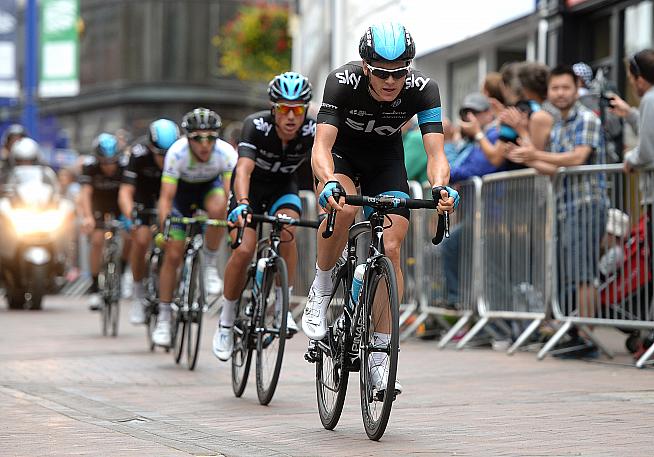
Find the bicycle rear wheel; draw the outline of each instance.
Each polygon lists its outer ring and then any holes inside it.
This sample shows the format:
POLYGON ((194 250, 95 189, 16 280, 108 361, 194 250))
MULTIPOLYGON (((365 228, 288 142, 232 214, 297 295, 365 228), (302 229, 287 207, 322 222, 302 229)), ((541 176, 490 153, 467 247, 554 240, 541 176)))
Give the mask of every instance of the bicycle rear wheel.
POLYGON ((263 279, 263 287, 261 295, 257 325, 257 362, 256 369, 257 393, 260 404, 266 405, 271 401, 277 386, 282 365, 287 331, 287 318, 289 306, 288 283, 287 268, 284 259, 276 256, 273 263, 266 268, 263 279), (276 298, 279 293, 279 300, 276 298))
POLYGON ((396 394, 394 389, 396 377, 399 342, 399 310, 397 284, 393 265, 387 257, 381 257, 373 265, 368 280, 363 311, 363 319, 360 356, 361 360, 360 379, 360 396, 362 415, 365 429, 369 439, 377 441, 382 437, 387 426, 393 402, 396 394), (371 369, 376 370, 377 379, 386 377, 386 390, 378 384, 375 386, 371 369), (375 332, 389 335, 388 344, 372 339, 375 332))
POLYGON ((346 347, 345 330, 341 324, 344 320, 344 307, 347 303, 348 293, 346 273, 346 267, 341 267, 334 274, 333 286, 327 316, 328 333, 324 339, 316 345, 316 387, 319 416, 325 429, 330 430, 334 429, 340 418, 345 400, 349 376, 349 372, 345 364, 346 347))
POLYGON ((252 290, 254 274, 254 268, 249 268, 247 279, 236 308, 236 315, 233 327, 233 339, 234 345, 231 360, 232 387, 236 397, 241 397, 245 389, 247 383, 251 362, 254 345, 253 340, 254 332, 252 315, 254 308, 254 304, 252 296, 252 290))
POLYGON ((114 259, 107 264, 107 284, 106 284, 108 293, 110 306, 108 306, 109 312, 109 319, 111 332, 111 336, 116 337, 118 333, 119 318, 120 312, 120 298, 121 294, 120 289, 120 281, 121 277, 119 261, 114 259))
POLYGON ((196 256, 193 261, 190 274, 190 280, 187 297, 189 310, 188 314, 187 329, 187 365, 189 370, 194 370, 198 359, 201 335, 203 311, 205 303, 203 286, 201 277, 202 273, 198 256, 196 256))

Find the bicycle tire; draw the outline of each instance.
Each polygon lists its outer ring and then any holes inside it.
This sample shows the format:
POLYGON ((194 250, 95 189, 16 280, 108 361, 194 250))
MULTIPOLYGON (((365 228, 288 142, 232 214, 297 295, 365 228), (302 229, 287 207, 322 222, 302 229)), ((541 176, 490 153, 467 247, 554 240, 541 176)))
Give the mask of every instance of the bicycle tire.
POLYGON ((349 292, 347 285, 347 269, 342 265, 334 274, 333 286, 327 316, 328 331, 327 335, 322 341, 332 347, 332 354, 327 354, 317 345, 316 378, 316 392, 319 414, 323 427, 328 430, 333 430, 339 422, 345 401, 349 377, 349 371, 345 365, 346 343, 346 331, 336 328, 336 321, 343 315, 343 311, 349 292))
POLYGON ((287 317, 289 308, 288 279, 286 263, 282 257, 276 257, 272 265, 268 266, 264 273, 258 317, 256 376, 257 394, 260 404, 265 405, 269 404, 273 397, 278 383, 283 360, 287 330, 287 317), (281 287, 282 295, 282 301, 280 311, 280 321, 276 322, 277 309, 275 287, 281 287))
POLYGON ((181 310, 177 310, 174 314, 173 318, 175 323, 173 330, 174 330, 174 335, 172 335, 172 342, 174 349, 173 354, 176 365, 180 363, 182 356, 185 342, 186 330, 186 318, 181 310))
POLYGON ((194 257, 190 274, 190 279, 187 297, 188 302, 187 339, 187 366, 190 371, 194 370, 198 359, 201 336, 204 299, 201 269, 198 255, 194 257))
POLYGON ((107 264, 107 284, 106 284, 108 296, 109 297, 107 302, 109 313, 109 320, 111 331, 111 337, 117 337, 118 333, 120 311, 119 307, 120 303, 120 267, 119 261, 114 258, 107 264))
POLYGON ((396 278, 393 266, 390 260, 384 256, 376 260, 369 275, 364 304, 360 356, 361 361, 360 376, 360 399, 363 422, 366 433, 371 440, 378 441, 383 435, 387 426, 395 396, 388 393, 388 386, 395 386, 399 345, 399 313, 398 294, 396 278), (371 386, 370 363, 369 356, 374 352, 370 350, 372 334, 375 330, 376 323, 373 319, 373 306, 375 297, 379 297, 377 301, 377 310, 382 299, 386 302, 390 310, 388 317, 390 321, 390 338, 387 350, 388 355, 384 370, 387 374, 387 387, 385 392, 380 391, 374 392, 371 386), (382 289, 378 289, 381 284, 382 289))
POLYGON ((148 302, 145 309, 146 317, 146 337, 148 345, 150 352, 154 352, 156 346, 152 338, 152 334, 156 326, 157 318, 157 314, 153 309, 155 305, 149 302, 148 302))
POLYGON ((254 275, 253 268, 249 268, 245 285, 239 299, 236 309, 236 315, 233 327, 233 337, 234 347, 231 359, 232 388, 234 393, 237 398, 241 397, 246 387, 249 373, 254 346, 252 343, 252 335, 254 334, 253 321, 252 317, 246 313, 246 308, 253 309, 252 297, 251 293, 253 284, 254 275))

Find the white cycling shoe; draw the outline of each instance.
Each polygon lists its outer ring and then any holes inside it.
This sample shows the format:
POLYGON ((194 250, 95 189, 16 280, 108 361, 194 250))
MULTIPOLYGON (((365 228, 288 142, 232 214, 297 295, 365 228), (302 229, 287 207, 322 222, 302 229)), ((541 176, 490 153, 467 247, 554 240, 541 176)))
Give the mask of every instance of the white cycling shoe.
POLYGON ((222 361, 228 361, 231 357, 233 350, 233 342, 232 327, 227 327, 217 326, 213 339, 212 350, 215 357, 222 361))
POLYGON ((223 290, 223 281, 219 276, 217 267, 211 265, 207 265, 204 270, 205 276, 205 283, 206 293, 209 295, 219 295, 223 290))
POLYGON ((330 293, 323 295, 319 295, 313 286, 310 289, 308 299, 302 318, 302 328, 307 337, 313 340, 321 340, 325 337, 327 330, 326 313, 330 298, 330 293))
MULTIPOLYGON (((289 310, 287 313, 287 338, 291 337, 299 331, 298 327, 294 319, 291 311, 289 310)), ((274 324, 276 328, 279 328, 281 323, 281 313, 278 312, 275 317, 275 321, 274 324)))
POLYGON ((143 299, 133 299, 131 306, 129 319, 131 324, 136 325, 145 324, 145 317, 144 304, 143 299))
MULTIPOLYGON (((383 400, 384 395, 387 388, 388 374, 387 367, 388 369, 388 362, 380 365, 370 365, 370 377, 372 386, 375 392, 375 398, 380 401, 383 400)), ((396 378, 395 383, 394 395, 398 395, 402 393, 402 386, 396 378)))
POLYGON ((171 324, 170 320, 165 320, 159 319, 154 330, 152 334, 152 342, 156 345, 166 347, 170 347, 171 343, 171 324))

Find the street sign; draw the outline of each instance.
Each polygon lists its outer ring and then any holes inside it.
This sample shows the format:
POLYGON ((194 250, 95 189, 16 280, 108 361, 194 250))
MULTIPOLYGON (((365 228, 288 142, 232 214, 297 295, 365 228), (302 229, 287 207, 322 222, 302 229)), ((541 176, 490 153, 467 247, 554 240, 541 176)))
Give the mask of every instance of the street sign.
POLYGON ((74 96, 79 93, 79 50, 77 26, 79 15, 79 0, 41 0, 40 33, 40 71, 39 94, 42 98, 74 96))

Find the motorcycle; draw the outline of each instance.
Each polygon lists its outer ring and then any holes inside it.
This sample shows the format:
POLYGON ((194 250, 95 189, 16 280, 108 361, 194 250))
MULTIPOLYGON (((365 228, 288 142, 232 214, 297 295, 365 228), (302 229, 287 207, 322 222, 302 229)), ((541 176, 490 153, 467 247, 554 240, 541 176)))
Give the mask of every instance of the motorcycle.
POLYGON ((66 233, 71 231, 74 211, 73 204, 63 198, 59 195, 57 177, 51 168, 38 165, 21 165, 13 168, 8 177, 4 190, 4 197, 0 199, 0 214, 2 241, 0 245, 0 276, 4 283, 9 309, 41 309, 43 296, 56 290, 56 278, 63 276, 65 264, 65 249, 66 233))

